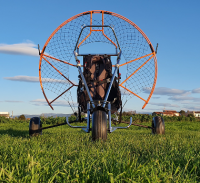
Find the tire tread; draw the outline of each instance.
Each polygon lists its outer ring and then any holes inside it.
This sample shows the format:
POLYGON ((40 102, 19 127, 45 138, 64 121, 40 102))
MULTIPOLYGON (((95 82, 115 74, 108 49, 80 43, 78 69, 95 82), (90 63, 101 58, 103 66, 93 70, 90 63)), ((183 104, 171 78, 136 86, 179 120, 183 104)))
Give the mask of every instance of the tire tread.
POLYGON ((106 140, 107 138, 107 119, 106 112, 101 110, 98 110, 93 113, 92 122, 92 140, 94 140, 94 141, 99 139, 106 140))

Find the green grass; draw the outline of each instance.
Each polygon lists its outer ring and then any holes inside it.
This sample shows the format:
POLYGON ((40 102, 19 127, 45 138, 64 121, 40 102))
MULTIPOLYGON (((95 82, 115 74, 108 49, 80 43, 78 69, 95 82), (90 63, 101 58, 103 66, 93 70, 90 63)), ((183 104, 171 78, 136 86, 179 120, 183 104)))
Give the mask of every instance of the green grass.
POLYGON ((93 182, 151 182, 200 182, 200 122, 186 122, 166 123, 166 134, 162 136, 158 135, 151 135, 151 130, 133 126, 126 130, 118 130, 108 135, 108 140, 105 142, 92 142, 91 137, 91 133, 87 134, 80 129, 74 129, 64 126, 54 128, 43 131, 43 135, 29 139, 28 130, 28 123, 13 123, 8 124, 4 123, 0 125, 0 139, 1 143, 0 150, 0 182, 93 182))

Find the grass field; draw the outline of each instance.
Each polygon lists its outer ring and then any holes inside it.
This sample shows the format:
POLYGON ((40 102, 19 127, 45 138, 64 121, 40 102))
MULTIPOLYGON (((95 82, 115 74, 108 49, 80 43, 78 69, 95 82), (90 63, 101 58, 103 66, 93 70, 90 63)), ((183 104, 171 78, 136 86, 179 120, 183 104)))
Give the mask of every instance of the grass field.
MULTIPOLYGON (((92 182, 96 183, 111 182, 180 182, 200 182, 200 122, 187 122, 165 123, 166 127, 166 134, 162 136, 158 135, 151 135, 151 130, 133 126, 126 130, 118 130, 108 135, 108 140, 104 143, 100 141, 96 142, 91 142, 91 133, 87 134, 80 129, 73 129, 66 126, 62 126, 42 131, 44 135, 32 138, 29 138, 28 131, 28 123, 13 123, 8 124, 4 123, 0 123, 0 182, 92 182)), ((142 124, 150 125, 147 122, 142 124)))

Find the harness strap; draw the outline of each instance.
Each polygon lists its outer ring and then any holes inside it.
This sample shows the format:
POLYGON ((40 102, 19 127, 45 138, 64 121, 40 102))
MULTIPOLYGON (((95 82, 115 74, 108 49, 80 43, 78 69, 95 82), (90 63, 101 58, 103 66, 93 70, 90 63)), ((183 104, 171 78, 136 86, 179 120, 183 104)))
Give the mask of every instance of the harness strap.
POLYGON ((88 82, 87 83, 88 85, 94 83, 96 83, 96 86, 104 83, 108 83, 112 80, 109 78, 105 79, 104 79, 100 81, 95 80, 91 80, 88 82))

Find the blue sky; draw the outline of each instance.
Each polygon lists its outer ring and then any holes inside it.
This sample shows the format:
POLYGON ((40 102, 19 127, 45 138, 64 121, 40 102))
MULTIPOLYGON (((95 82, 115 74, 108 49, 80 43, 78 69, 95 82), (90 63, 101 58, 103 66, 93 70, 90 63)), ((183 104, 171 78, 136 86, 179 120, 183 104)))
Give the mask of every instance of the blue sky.
POLYGON ((199 10, 200 4, 199 0, 188 1, 184 0, 165 0, 161 1, 155 0, 132 1, 105 0, 97 1, 91 0, 63 1, 59 0, 55 1, 40 1, 36 0, 32 1, 18 0, 20 1, 6 1, 0 0, 0 20, 1 24, 0 35, 0 81, 1 85, 0 96, 0 112, 14 112, 14 115, 26 114, 57 113, 71 113, 70 109, 62 99, 58 102, 53 111, 46 104, 38 80, 39 55, 37 49, 37 43, 42 48, 50 35, 62 22, 79 13, 91 10, 105 10, 117 13, 129 19, 142 29, 149 39, 155 48, 157 43, 159 43, 157 58, 158 64, 158 77, 155 91, 149 103, 144 110, 142 110, 143 102, 134 97, 132 103, 128 105, 127 110, 135 110, 138 112, 146 112, 161 111, 164 109, 168 109, 180 111, 181 109, 188 110, 200 110, 200 51, 200 12, 199 10))

